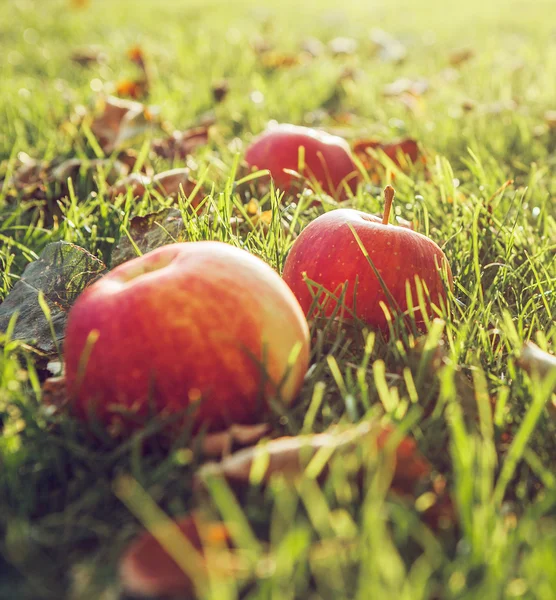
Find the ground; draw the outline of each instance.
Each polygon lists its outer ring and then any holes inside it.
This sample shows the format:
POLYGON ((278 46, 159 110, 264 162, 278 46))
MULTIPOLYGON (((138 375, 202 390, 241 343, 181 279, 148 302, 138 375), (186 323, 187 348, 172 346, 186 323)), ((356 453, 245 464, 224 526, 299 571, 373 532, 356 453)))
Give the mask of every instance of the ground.
MULTIPOLYGON (((349 140, 371 139, 386 143, 412 137, 420 146, 418 162, 396 166, 380 151, 356 195, 343 205, 380 214, 382 188, 391 182, 397 190, 396 211, 443 247, 454 272, 454 292, 448 309, 424 340, 375 337, 362 327, 347 332, 313 325, 312 365, 295 408, 272 417, 272 436, 319 432, 336 423, 344 427, 376 417, 412 437, 431 468, 420 495, 401 496, 388 492, 387 469, 380 457, 362 487, 349 485, 341 475, 321 484, 276 485, 243 493, 235 504, 225 486, 211 488, 213 511, 230 525, 247 567, 242 581, 212 585, 210 598, 459 598, 554 598, 556 594, 556 448, 550 383, 518 367, 522 346, 530 339, 548 352, 556 348, 556 32, 551 1, 467 2, 455 7, 429 0, 418 2, 234 2, 15 0, 0 4, 0 300, 6 299, 25 269, 50 242, 72 241, 111 267, 114 245, 131 230, 130 219, 175 204, 186 218, 187 239, 217 239, 248 248, 280 272, 294 235, 319 213, 336 208, 333 200, 312 197, 300 204, 241 180, 247 173, 240 161, 248 142, 272 120, 325 128, 349 140), (187 164, 214 213, 209 224, 180 192, 177 199, 157 192, 109 196, 110 165, 88 161, 112 155, 109 143, 101 144, 92 129, 106 95, 128 92, 154 108, 142 114, 141 133, 123 146, 135 149, 135 168, 157 173, 187 164), (152 151, 151 140, 210 123, 209 137, 185 158, 152 151), (428 484, 442 477, 455 514, 440 525, 422 517, 428 484), (275 215, 270 225, 230 226, 229 216, 254 197, 249 210, 275 215), (52 167, 74 157, 82 161, 75 169, 53 176, 52 167), (133 84, 142 77, 141 60, 146 62, 148 89, 133 84), (23 166, 35 165, 37 176, 22 179, 23 166), (229 93, 217 100, 224 81, 229 93), (285 232, 279 216, 291 226, 285 232)), ((0 442, 0 590, 1 598, 118 598, 117 563, 126 544, 142 527, 137 502, 122 502, 122 485, 133 480, 168 516, 182 515, 196 504, 191 481, 202 459, 196 445, 183 438, 169 449, 158 446, 153 430, 124 441, 98 440, 65 412, 45 409, 41 385, 47 376, 46 361, 56 359, 56 346, 40 353, 29 340, 17 340, 15 320, 0 335, 0 413, 3 433, 0 442)))

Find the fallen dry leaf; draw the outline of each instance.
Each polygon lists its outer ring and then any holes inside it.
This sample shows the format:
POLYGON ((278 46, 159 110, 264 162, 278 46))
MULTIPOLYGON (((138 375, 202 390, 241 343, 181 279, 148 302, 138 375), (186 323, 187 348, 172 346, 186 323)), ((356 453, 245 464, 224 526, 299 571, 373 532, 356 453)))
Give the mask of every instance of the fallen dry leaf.
POLYGON ((101 64, 106 62, 108 58, 107 54, 103 51, 101 47, 95 45, 77 49, 73 51, 70 57, 72 61, 84 67, 87 67, 96 64, 101 64))
MULTIPOLYGON (((355 452, 358 448, 373 452, 383 449, 394 430, 388 427, 383 427, 374 422, 367 421, 343 431, 331 430, 325 433, 275 439, 265 444, 238 451, 218 463, 208 463, 199 470, 196 476, 196 485, 202 488, 206 479, 215 476, 223 476, 231 484, 248 484, 250 480, 251 470, 255 463, 266 465, 261 479, 267 484, 273 475, 279 474, 289 479, 295 479, 303 474, 308 463, 319 451, 327 455, 325 470, 333 456, 355 452)), ((395 451, 393 481, 393 488, 409 492, 425 476, 430 473, 430 466, 417 450, 415 442, 408 438, 404 438, 395 451)))
POLYGON ((284 68, 290 68, 302 64, 313 57, 309 54, 304 52, 297 54, 286 53, 270 50, 260 54, 260 60, 262 68, 269 70, 274 70, 284 68))
MULTIPOLYGON (((181 190, 188 198, 198 184, 190 175, 190 170, 187 168, 180 168, 163 172, 152 177, 139 173, 134 173, 117 182, 110 188, 109 193, 111 199, 115 199, 117 196, 126 194, 130 189, 134 197, 139 197, 144 195, 149 187, 166 197, 176 197, 181 190)), ((197 207, 199 203, 197 199, 192 199, 192 206, 197 207)))
POLYGON ((119 81, 116 85, 116 94, 121 97, 137 100, 145 98, 149 92, 149 86, 148 81, 144 79, 130 80, 127 79, 119 81))
POLYGON ((110 96, 104 99, 102 113, 94 119, 91 125, 91 130, 97 139, 100 145, 105 152, 109 153, 123 144, 153 128, 156 123, 154 116, 157 112, 141 103, 110 96))
POLYGON ((219 577, 234 577, 238 569, 230 552, 232 545, 229 533, 224 524, 207 520, 200 511, 196 511, 190 515, 169 523, 163 523, 151 532, 145 532, 133 541, 127 548, 120 561, 119 568, 120 580, 124 589, 129 593, 143 597, 189 597, 197 591, 195 586, 206 584, 209 574, 217 573, 219 577), (168 552, 168 547, 179 554, 181 560, 187 560, 187 569, 177 563, 168 552), (196 583, 186 572, 195 577, 196 583))
POLYGON ((143 216, 132 217, 128 227, 129 236, 124 233, 112 253, 111 266, 113 268, 127 261, 137 257, 136 247, 143 254, 162 246, 177 241, 184 241, 185 227, 180 210, 173 208, 169 208, 158 212, 143 216))
POLYGON ((469 48, 461 48, 451 53, 449 59, 449 63, 453 66, 459 66, 467 62, 475 56, 475 52, 469 48))
POLYGON ((192 128, 185 131, 176 131, 170 136, 164 139, 154 141, 152 145, 152 150, 158 156, 170 160, 183 160, 189 155, 198 147, 208 143, 210 124, 192 128))
POLYGON ((358 48, 358 43, 355 39, 347 37, 336 37, 329 42, 328 45, 329 50, 335 55, 351 55, 356 53, 358 48))
MULTIPOLYGON (((198 184, 191 176, 190 168, 178 168, 160 173, 154 176, 152 180, 153 188, 167 197, 176 196, 181 191, 188 198, 198 184)), ((195 209, 199 203, 199 199, 193 199, 191 204, 195 209)))
POLYGON ((429 90, 429 83, 427 79, 423 78, 413 79, 405 77, 402 77, 383 87, 383 95, 387 97, 392 97, 401 96, 405 94, 410 94, 413 96, 417 97, 421 96, 429 90))
POLYGON ((60 376, 47 378, 42 385, 42 402, 47 406, 53 407, 56 409, 64 409, 67 405, 69 401, 65 379, 63 375, 60 376))
POLYGON ((216 82, 212 85, 212 94, 214 99, 216 103, 220 103, 225 99, 229 92, 230 88, 229 84, 227 80, 223 80, 216 82))
POLYGON ((124 163, 118 160, 98 159, 74 159, 46 161, 39 161, 26 157, 19 168, 15 172, 11 178, 4 183, 5 194, 8 199, 31 203, 31 206, 39 205, 44 212, 47 222, 51 221, 53 215, 59 215, 59 210, 56 202, 69 196, 68 179, 72 179, 74 182, 86 180, 87 186, 92 190, 97 188, 96 177, 100 170, 106 182, 110 185, 128 173, 129 169, 124 163))
POLYGON ((549 110, 544 113, 544 119, 550 130, 556 130, 556 110, 549 110))
POLYGON ((12 338, 27 342, 46 355, 57 355, 64 334, 68 311, 79 294, 105 271, 105 264, 79 246, 65 242, 55 242, 47 245, 37 261, 30 263, 25 269, 20 280, 16 283, 0 307, 0 330, 5 331, 13 315, 18 314, 12 338), (42 292, 50 315, 48 319, 39 302, 39 292, 42 292), (52 329, 55 337, 53 340, 52 329))
POLYGON ((136 100, 146 97, 150 91, 150 84, 151 78, 143 52, 140 46, 133 46, 128 51, 127 56, 134 64, 138 66, 141 73, 140 77, 136 79, 126 79, 121 81, 116 84, 116 93, 120 96, 131 98, 136 100))
POLYGON ((518 365, 531 375, 535 373, 542 377, 547 377, 556 372, 556 356, 550 354, 544 351, 535 344, 529 341, 524 346, 518 360, 518 365))
POLYGON ((376 168, 376 163, 369 154, 368 150, 382 150, 398 167, 402 168, 406 162, 415 163, 419 159, 420 153, 418 144, 414 139, 406 138, 395 142, 387 143, 383 143, 376 140, 359 140, 354 143, 352 149, 365 167, 369 170, 376 168))
POLYGON ((380 59, 385 62, 401 63, 407 58, 407 49, 401 42, 385 31, 380 29, 372 29, 370 36, 371 42, 373 43, 380 59))
POLYGON ((220 458, 226 456, 242 447, 251 446, 261 440, 270 431, 270 425, 266 423, 262 423, 254 425, 232 425, 226 430, 221 432, 207 433, 204 437, 202 443, 202 451, 204 456, 215 458, 220 458))

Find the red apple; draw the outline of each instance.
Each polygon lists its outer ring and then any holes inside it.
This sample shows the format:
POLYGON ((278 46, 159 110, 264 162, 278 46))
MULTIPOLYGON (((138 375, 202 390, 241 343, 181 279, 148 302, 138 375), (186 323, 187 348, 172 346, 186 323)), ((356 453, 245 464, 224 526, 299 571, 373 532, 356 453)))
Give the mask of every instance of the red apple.
POLYGON ((354 193, 357 187, 359 175, 348 144, 344 139, 319 130, 288 124, 281 124, 270 128, 254 140, 247 150, 245 158, 249 166, 269 170, 277 187, 283 190, 289 190, 295 182, 295 177, 287 170, 301 173, 311 181, 317 182, 327 194, 337 198, 346 197, 346 186, 354 193))
POLYGON ((201 512, 196 511, 190 515, 171 522, 162 522, 150 532, 145 532, 132 541, 122 556, 119 566, 120 581, 124 589, 135 596, 144 597, 187 597, 196 596, 208 582, 209 573, 225 578, 233 577, 236 569, 228 549, 232 546, 229 532, 222 523, 208 521, 201 512), (173 549, 176 560, 169 554, 173 549))
MULTIPOLYGON (((351 209, 338 209, 322 215, 309 224, 295 241, 285 263, 283 277, 293 291, 308 317, 317 290, 311 291, 307 278, 334 295, 321 293, 319 310, 329 317, 337 308, 337 299, 346 285, 344 302, 348 312, 343 318, 350 318, 350 312, 373 327, 388 330, 388 322, 380 303, 384 302, 392 313, 408 311, 406 284, 410 287, 413 305, 417 307, 419 303, 415 278, 419 278, 429 292, 425 297, 426 312, 431 316, 431 306, 447 298, 442 272, 446 272, 449 285, 452 286, 452 274, 445 255, 434 241, 406 227, 387 224, 394 192, 389 185, 385 191, 386 201, 384 219, 351 209), (381 283, 375 269, 382 279, 381 283)), ((424 317, 417 308, 415 318, 418 325, 423 323, 424 317)))
POLYGON ((283 402, 291 403, 299 391, 308 365, 309 335, 306 320, 293 294, 275 271, 261 260, 245 251, 220 242, 190 242, 165 246, 121 265, 87 289, 70 310, 65 341, 66 377, 68 390, 78 414, 84 417, 93 414, 108 424, 115 418, 113 408, 130 410, 141 422, 153 408, 156 413, 173 414, 195 404, 192 414, 195 430, 202 425, 212 430, 223 428, 231 423, 250 423, 260 419, 270 397, 278 395, 283 402))

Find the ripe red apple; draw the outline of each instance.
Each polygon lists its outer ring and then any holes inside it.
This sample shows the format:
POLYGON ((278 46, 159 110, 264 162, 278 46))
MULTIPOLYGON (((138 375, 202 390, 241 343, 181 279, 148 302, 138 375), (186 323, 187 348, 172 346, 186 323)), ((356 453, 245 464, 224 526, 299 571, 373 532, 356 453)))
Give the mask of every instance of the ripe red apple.
MULTIPOLYGON (((419 302, 415 277, 419 278, 428 291, 425 301, 426 312, 431 315, 431 303, 439 305, 440 299, 446 300, 446 292, 442 275, 444 269, 450 286, 452 285, 452 274, 445 255, 434 241, 406 227, 387 224, 394 193, 393 187, 389 186, 385 189, 386 205, 383 219, 353 209, 338 209, 322 215, 309 224, 295 241, 285 263, 283 277, 293 291, 308 317, 318 290, 311 290, 306 279, 311 280, 335 296, 322 292, 319 303, 325 316, 330 316, 337 308, 337 299, 346 285, 344 300, 345 306, 350 312, 370 325, 383 330, 388 330, 388 322, 379 301, 384 301, 391 313, 402 313, 408 310, 406 283, 410 287, 413 306, 417 307, 419 302), (375 269, 382 279, 381 283, 375 269)), ((417 308, 414 313, 418 326, 423 323, 424 317, 417 308)), ((349 312, 343 318, 350 318, 349 312)))
POLYGON ((247 150, 245 158, 249 166, 269 170, 277 187, 283 190, 289 190, 295 182, 295 177, 286 170, 300 172, 311 181, 316 181, 327 194, 340 199, 346 196, 346 186, 354 192, 357 186, 359 175, 348 144, 344 139, 319 130, 288 124, 281 124, 270 128, 254 140, 247 150))
POLYGON ((65 343, 67 387, 78 414, 86 418, 91 412, 106 424, 114 421, 113 407, 131 410, 141 421, 153 408, 156 413, 173 414, 197 403, 192 415, 195 430, 202 425, 212 430, 223 428, 231 423, 250 423, 260 419, 270 397, 278 394, 283 402, 290 404, 298 393, 308 366, 309 336, 306 320, 293 294, 275 271, 261 260, 245 251, 220 242, 189 242, 165 246, 121 265, 87 289, 78 299, 69 314, 65 343))

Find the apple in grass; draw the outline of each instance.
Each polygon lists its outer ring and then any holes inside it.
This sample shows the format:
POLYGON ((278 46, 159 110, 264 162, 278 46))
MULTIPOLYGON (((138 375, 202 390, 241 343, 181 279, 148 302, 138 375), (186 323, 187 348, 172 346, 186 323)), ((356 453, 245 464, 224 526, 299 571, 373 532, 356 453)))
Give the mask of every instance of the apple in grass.
POLYGON ((388 224, 394 191, 390 185, 385 188, 386 203, 383 218, 352 209, 337 209, 320 216, 307 226, 293 244, 284 267, 283 278, 290 287, 308 317, 320 314, 329 317, 338 312, 338 300, 341 296, 345 310, 342 314, 345 319, 355 316, 375 328, 388 331, 388 320, 381 304, 385 304, 391 314, 402 314, 412 308, 417 326, 421 327, 427 318, 433 315, 432 305, 440 306, 446 299, 446 284, 452 287, 452 273, 445 254, 433 240, 406 227, 388 224), (422 302, 426 315, 419 309, 422 302))
POLYGON ((326 193, 338 199, 347 197, 347 188, 355 193, 360 175, 353 160, 349 144, 342 138, 320 130, 288 124, 280 124, 270 128, 255 139, 248 148, 245 157, 246 161, 251 167, 269 170, 276 186, 283 190, 289 190, 296 184, 296 178, 292 171, 299 172, 312 182, 316 182, 326 193))
POLYGON ((165 416, 186 411, 195 429, 219 430, 233 423, 252 423, 263 417, 270 398, 277 397, 286 404, 291 403, 298 393, 308 366, 309 336, 307 322, 294 295, 275 271, 261 260, 245 251, 223 243, 206 241, 170 244, 121 265, 84 291, 70 311, 65 339, 66 385, 76 413, 84 418, 96 418, 106 425, 142 422, 154 411, 165 416), (123 411, 132 412, 131 416, 116 416, 123 411))

